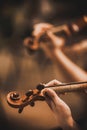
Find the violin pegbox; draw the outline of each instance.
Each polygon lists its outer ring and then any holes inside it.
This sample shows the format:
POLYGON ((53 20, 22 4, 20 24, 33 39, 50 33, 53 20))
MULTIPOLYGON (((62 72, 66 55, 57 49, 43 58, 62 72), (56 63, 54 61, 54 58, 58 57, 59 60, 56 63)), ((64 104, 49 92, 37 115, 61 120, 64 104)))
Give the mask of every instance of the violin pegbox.
POLYGON ((11 92, 10 91, 7 95, 7 101, 10 106, 14 108, 19 108, 18 112, 21 113, 23 110, 25 106, 29 105, 33 107, 35 105, 35 101, 39 100, 43 101, 46 99, 42 96, 41 91, 43 88, 44 90, 44 85, 42 84, 38 84, 40 85, 37 85, 36 89, 30 90, 28 90, 25 94, 21 96, 22 95, 15 91, 11 92))

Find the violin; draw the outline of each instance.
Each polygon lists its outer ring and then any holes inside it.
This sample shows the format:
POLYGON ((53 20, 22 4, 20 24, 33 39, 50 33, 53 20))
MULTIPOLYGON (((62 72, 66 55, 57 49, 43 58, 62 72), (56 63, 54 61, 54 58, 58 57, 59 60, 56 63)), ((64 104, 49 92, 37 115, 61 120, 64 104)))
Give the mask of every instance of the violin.
POLYGON ((75 21, 68 24, 64 24, 59 26, 53 26, 49 29, 45 30, 43 34, 42 32, 42 35, 38 37, 35 37, 32 32, 32 37, 28 37, 24 39, 24 46, 28 48, 29 50, 33 52, 37 50, 38 50, 39 46, 40 48, 40 43, 46 39, 46 36, 47 32, 57 33, 59 37, 60 36, 64 38, 65 39, 66 39, 71 36, 73 36, 71 35, 79 32, 83 29, 83 28, 87 26, 87 16, 84 16, 76 20, 75 21))
POLYGON ((87 88, 87 81, 85 82, 79 82, 65 83, 59 84, 55 86, 47 86, 43 84, 40 83, 40 84, 36 86, 36 88, 32 90, 28 90, 25 94, 21 96, 18 92, 14 91, 13 92, 9 92, 7 95, 7 101, 10 106, 14 108, 18 108, 19 109, 18 112, 21 113, 23 111, 24 107, 28 106, 29 105, 33 107, 34 106, 36 101, 45 101, 45 97, 41 94, 41 91, 45 88, 50 88, 54 90, 58 95, 67 93, 72 92, 86 92, 87 88))

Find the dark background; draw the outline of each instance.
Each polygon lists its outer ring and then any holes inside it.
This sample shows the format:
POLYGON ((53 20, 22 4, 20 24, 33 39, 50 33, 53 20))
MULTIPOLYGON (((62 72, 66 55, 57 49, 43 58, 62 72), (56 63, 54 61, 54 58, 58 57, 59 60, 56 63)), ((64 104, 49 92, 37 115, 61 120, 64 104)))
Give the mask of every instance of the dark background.
MULTIPOLYGON (((34 108, 28 107, 26 107, 22 114, 18 114, 17 110, 14 109, 9 106, 6 101, 6 96, 8 92, 15 90, 25 93, 28 89, 33 89, 39 82, 45 83, 53 79, 57 79, 63 82, 70 82, 71 80, 63 71, 51 61, 49 59, 44 53, 43 50, 40 50, 33 55, 28 54, 26 50, 23 45, 23 41, 27 36, 31 36, 31 31, 32 33, 33 26, 35 23, 46 22, 51 23, 55 25, 58 25, 68 23, 83 16, 83 15, 87 15, 87 5, 85 0, 80 1, 72 0, 16 0, 18 1, 10 0, 0 0, 0 129, 3 130, 8 130, 6 129, 13 130, 47 130, 51 128, 56 127, 57 125, 56 121, 54 119, 53 115, 48 107, 46 103, 38 102, 37 102, 35 107, 34 108)), ((66 96, 62 96, 62 97, 70 107, 72 111, 73 115, 76 120, 80 119, 81 123, 82 121, 82 125, 84 124, 85 128, 87 128, 85 121, 87 118, 86 111, 87 107, 86 102, 86 98, 87 98, 85 94, 78 94, 70 93, 72 94, 66 96)), ((75 62, 86 70, 87 70, 86 62, 87 64, 86 52, 85 56, 81 55, 81 54, 76 56, 72 54, 71 55, 71 59, 74 59, 75 62)), ((79 33, 71 40, 71 44, 73 44, 73 41, 79 41, 82 39, 87 38, 87 29, 85 28, 79 33)))

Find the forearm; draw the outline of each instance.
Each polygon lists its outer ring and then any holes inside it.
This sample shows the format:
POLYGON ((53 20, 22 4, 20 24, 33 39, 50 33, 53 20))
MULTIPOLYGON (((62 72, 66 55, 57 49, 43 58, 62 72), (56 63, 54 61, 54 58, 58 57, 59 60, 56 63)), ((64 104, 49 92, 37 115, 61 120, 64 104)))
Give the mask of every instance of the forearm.
POLYGON ((69 72, 67 73, 72 76, 74 79, 74 80, 79 81, 86 81, 87 79, 87 73, 74 63, 62 52, 62 50, 56 48, 53 50, 53 54, 57 62, 61 65, 62 65, 62 67, 67 71, 65 72, 69 72))

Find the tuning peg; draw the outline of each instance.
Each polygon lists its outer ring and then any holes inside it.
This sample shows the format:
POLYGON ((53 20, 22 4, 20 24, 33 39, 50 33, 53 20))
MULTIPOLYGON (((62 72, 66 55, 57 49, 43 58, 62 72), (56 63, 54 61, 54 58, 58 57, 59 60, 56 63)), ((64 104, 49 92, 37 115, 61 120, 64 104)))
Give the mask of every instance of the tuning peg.
POLYGON ((36 88, 41 91, 41 90, 45 88, 45 87, 41 82, 39 85, 38 84, 36 88))
POLYGON ((29 105, 33 107, 35 104, 34 102, 31 102, 29 105))
POLYGON ((23 107, 20 107, 18 111, 20 114, 23 110, 23 107))
POLYGON ((33 90, 29 90, 24 94, 28 97, 30 96, 33 95, 33 90))

